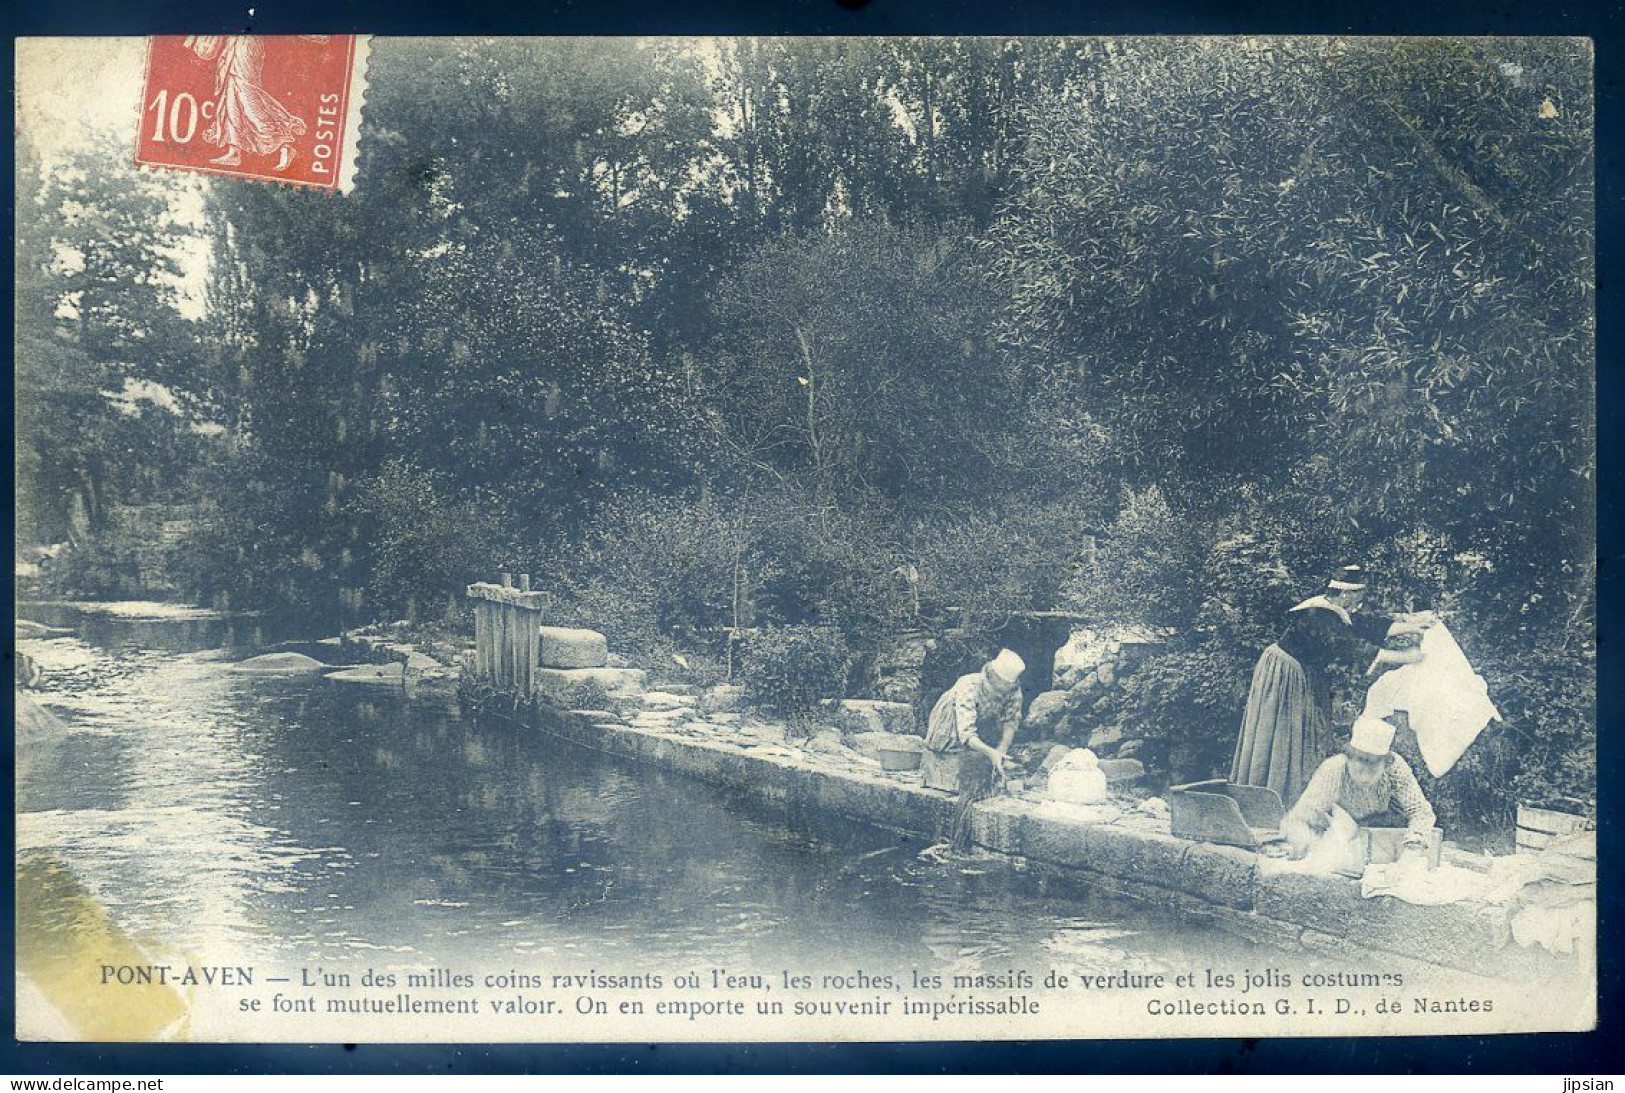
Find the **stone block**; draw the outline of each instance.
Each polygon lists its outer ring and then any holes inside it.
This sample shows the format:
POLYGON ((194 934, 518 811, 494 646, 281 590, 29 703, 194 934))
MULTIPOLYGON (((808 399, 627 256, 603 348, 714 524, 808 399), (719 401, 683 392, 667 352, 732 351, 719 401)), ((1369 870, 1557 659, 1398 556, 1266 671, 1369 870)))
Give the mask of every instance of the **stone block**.
POLYGON ((595 631, 583 629, 543 626, 539 628, 540 640, 540 663, 542 667, 562 669, 601 668, 608 664, 608 645, 604 635, 595 631))
POLYGON ((1166 835, 1025 812, 1019 816, 1000 821, 999 835, 1011 843, 998 849, 1023 855, 1035 861, 1089 870, 1095 873, 1139 885, 1145 885, 1164 890, 1178 889, 1182 858, 1190 843, 1166 835))
POLYGON ((1504 910, 1469 901, 1430 907, 1415 905, 1387 896, 1362 899, 1358 880, 1260 869, 1257 879, 1257 911, 1271 918, 1300 924, 1334 936, 1346 938, 1363 947, 1381 949, 1431 962, 1477 971, 1493 972, 1505 956, 1498 949, 1504 910))
POLYGON ((1207 902, 1244 911, 1253 910, 1256 901, 1257 855, 1242 849, 1211 844, 1189 844, 1185 850, 1177 878, 1178 888, 1207 902))
POLYGON ((534 691, 537 696, 553 704, 568 708, 581 705, 577 698, 583 688, 589 683, 613 697, 631 697, 641 692, 646 675, 642 669, 619 669, 603 667, 572 669, 538 668, 534 674, 534 691))
POLYGON ((700 696, 699 705, 700 712, 707 715, 722 714, 737 714, 743 707, 743 687, 738 685, 718 685, 708 689, 700 696))
POLYGON ((880 746, 895 739, 899 734, 881 731, 867 731, 852 734, 846 738, 846 743, 860 754, 878 760, 878 751, 880 746))
POLYGON ((1138 883, 1168 889, 1177 889, 1180 881, 1180 865, 1189 843, 1165 834, 1130 830, 1115 826, 1094 825, 1080 827, 1085 849, 1089 856, 1089 867, 1099 872, 1138 883))
POLYGON ((977 846, 1000 853, 1020 855, 1025 841, 1023 828, 1027 817, 1025 810, 1011 800, 996 798, 973 806, 971 817, 971 838, 977 846))
POLYGON ((689 695, 681 694, 666 690, 652 690, 644 693, 641 697, 643 704, 651 709, 672 710, 689 710, 697 705, 695 698, 689 695))
POLYGON ((1259 871, 1257 910, 1268 917, 1311 925, 1322 932, 1346 937, 1354 927, 1360 900, 1358 881, 1347 878, 1286 871, 1272 863, 1259 871))
POLYGON ((1063 690, 1053 690, 1040 693, 1033 700, 1027 711, 1023 725, 1023 735, 1046 737, 1055 735, 1064 723, 1067 711, 1068 692, 1063 690))
POLYGON ((1144 765, 1139 760, 1131 758, 1116 758, 1099 760, 1099 768, 1104 773, 1108 783, 1116 783, 1132 781, 1143 776, 1145 772, 1144 765))
POLYGON ((1281 922, 1252 912, 1217 906, 1210 907, 1211 920, 1233 934, 1264 944, 1286 949, 1297 947, 1304 932, 1300 925, 1281 922))
POLYGON ((1087 746, 1098 754, 1111 749, 1122 741, 1123 735, 1121 728, 1116 725, 1106 725, 1095 729, 1091 734, 1087 746))

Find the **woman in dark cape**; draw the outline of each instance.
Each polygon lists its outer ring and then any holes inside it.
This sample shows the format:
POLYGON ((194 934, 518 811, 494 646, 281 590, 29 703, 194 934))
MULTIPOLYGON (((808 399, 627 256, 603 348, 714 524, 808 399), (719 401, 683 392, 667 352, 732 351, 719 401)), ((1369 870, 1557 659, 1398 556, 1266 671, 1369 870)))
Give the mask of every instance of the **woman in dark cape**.
MULTIPOLYGON (((1324 592, 1291 608, 1280 639, 1264 650, 1255 667, 1232 767, 1230 782, 1272 788, 1288 809, 1296 802, 1321 762, 1335 750, 1331 719, 1331 690, 1326 668, 1335 660, 1344 659, 1364 646, 1380 646, 1387 637, 1423 629, 1427 623, 1356 614, 1367 587, 1360 566, 1347 566, 1335 573, 1324 592)), ((1403 655, 1383 649, 1377 659, 1403 655)))

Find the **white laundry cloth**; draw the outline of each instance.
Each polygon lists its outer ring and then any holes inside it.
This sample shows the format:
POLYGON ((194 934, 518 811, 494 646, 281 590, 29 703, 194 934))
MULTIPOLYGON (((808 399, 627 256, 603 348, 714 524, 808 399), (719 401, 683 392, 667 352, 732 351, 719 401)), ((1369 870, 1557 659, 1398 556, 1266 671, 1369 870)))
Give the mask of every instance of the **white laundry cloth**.
POLYGON ((1433 906, 1474 899, 1483 899, 1491 887, 1491 880, 1485 874, 1449 865, 1441 865, 1436 869, 1427 869, 1425 859, 1411 858, 1392 863, 1367 866, 1362 877, 1361 894, 1365 899, 1385 895, 1416 905, 1433 906))
POLYGON ((1500 720, 1499 712, 1488 697, 1485 681, 1477 674, 1445 624, 1441 622, 1426 630, 1421 641, 1422 661, 1392 670, 1381 677, 1369 688, 1364 715, 1382 718, 1398 710, 1406 711, 1424 762, 1436 779, 1449 771, 1492 719, 1500 720))
POLYGON ((1302 859, 1266 858, 1268 872, 1301 873, 1316 875, 1358 877, 1364 864, 1364 855, 1357 822, 1342 807, 1334 806, 1325 831, 1316 835, 1315 840, 1302 859))
POLYGON ((1088 747, 1071 751, 1052 768, 1047 783, 1049 796, 1056 801, 1080 805, 1097 805, 1109 802, 1108 783, 1095 755, 1088 747))
POLYGON ((1537 945, 1557 954, 1567 954, 1585 946, 1589 940, 1595 938, 1595 904, 1588 900, 1562 906, 1531 906, 1518 911, 1509 921, 1514 940, 1521 946, 1530 947, 1537 945))

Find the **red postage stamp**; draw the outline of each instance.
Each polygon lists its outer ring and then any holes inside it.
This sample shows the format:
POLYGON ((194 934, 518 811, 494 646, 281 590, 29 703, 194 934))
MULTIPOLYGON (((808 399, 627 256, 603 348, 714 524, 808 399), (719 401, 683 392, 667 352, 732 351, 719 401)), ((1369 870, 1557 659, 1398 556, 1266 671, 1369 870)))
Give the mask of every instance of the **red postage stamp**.
POLYGON ((241 36, 219 35, 175 35, 150 38, 136 152, 138 164, 348 191, 354 180, 356 139, 364 90, 366 38, 353 35, 241 36))

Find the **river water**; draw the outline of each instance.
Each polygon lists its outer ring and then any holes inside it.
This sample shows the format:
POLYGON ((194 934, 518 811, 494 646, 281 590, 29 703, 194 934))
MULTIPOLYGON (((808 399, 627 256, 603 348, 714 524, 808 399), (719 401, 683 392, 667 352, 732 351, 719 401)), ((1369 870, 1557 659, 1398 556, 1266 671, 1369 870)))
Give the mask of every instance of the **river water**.
POLYGON ((485 968, 776 969, 794 965, 999 973, 1014 967, 1146 971, 1279 963, 1285 956, 1156 908, 1128 902, 991 857, 940 863, 919 857, 919 841, 839 820, 794 827, 771 808, 708 785, 460 714, 454 695, 349 686, 315 677, 269 679, 229 673, 243 630, 208 619, 144 621, 58 610, 48 621, 74 624, 76 635, 19 643, 46 673, 38 698, 66 727, 19 756, 18 861, 47 860, 67 868, 125 931, 145 944, 201 960, 266 967, 455 965, 485 968))

